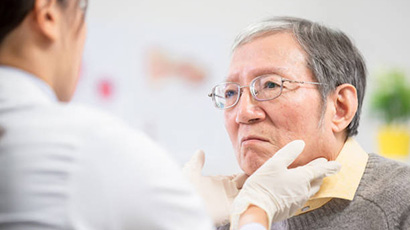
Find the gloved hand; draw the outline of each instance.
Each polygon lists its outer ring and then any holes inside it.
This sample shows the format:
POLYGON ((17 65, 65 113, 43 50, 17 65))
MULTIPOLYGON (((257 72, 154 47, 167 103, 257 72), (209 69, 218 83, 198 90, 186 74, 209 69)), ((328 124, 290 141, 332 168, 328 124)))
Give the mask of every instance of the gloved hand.
POLYGON ((208 213, 216 226, 221 226, 229 223, 230 214, 232 203, 248 176, 244 174, 240 174, 228 176, 202 176, 202 170, 205 159, 204 152, 199 149, 194 155, 189 162, 186 163, 183 169, 183 173, 190 181, 203 199, 208 213))
POLYGON ((294 213, 312 196, 317 193, 324 177, 332 175, 336 173, 340 170, 340 164, 334 161, 328 161, 324 158, 320 158, 313 161, 306 165, 291 169, 287 168, 297 157, 303 150, 305 145, 303 141, 298 140, 290 143, 278 151, 272 158, 267 161, 247 179, 242 189, 234 201, 231 219, 231 229, 238 230, 239 216, 252 204, 261 208, 267 213, 269 224, 269 230, 272 222, 277 222, 290 217, 294 213))

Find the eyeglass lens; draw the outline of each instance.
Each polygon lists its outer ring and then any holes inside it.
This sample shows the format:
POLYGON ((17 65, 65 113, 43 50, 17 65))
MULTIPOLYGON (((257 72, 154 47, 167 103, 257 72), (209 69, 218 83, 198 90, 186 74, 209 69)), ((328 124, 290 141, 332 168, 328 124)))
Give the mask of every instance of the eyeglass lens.
MULTIPOLYGON (((281 77, 276 75, 266 75, 255 78, 251 83, 250 89, 253 96, 256 99, 261 101, 273 99, 277 97, 281 94, 282 82, 281 77)), ((239 99, 241 93, 240 92, 241 88, 239 84, 235 83, 223 83, 218 85, 214 89, 213 96, 216 107, 223 109, 228 108, 236 104, 239 99)))

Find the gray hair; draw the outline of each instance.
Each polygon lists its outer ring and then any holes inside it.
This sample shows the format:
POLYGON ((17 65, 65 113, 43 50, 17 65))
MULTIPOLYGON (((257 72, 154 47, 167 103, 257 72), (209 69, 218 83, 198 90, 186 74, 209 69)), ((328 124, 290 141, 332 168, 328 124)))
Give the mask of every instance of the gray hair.
MULTIPOLYGON (((291 32, 303 49, 307 54, 306 61, 308 67, 312 72, 317 81, 324 84, 319 87, 323 105, 325 104, 328 95, 336 89, 340 85, 346 83, 353 85, 357 89, 358 103, 357 111, 353 119, 346 129, 348 137, 358 134, 358 129, 362 105, 366 86, 366 76, 367 72, 364 60, 361 54, 347 35, 342 32, 308 20, 291 17, 276 17, 251 25, 238 35, 233 45, 233 51, 240 46, 252 41, 257 38, 273 34, 279 32, 291 32)), ((322 118, 325 107, 322 107, 322 118)))

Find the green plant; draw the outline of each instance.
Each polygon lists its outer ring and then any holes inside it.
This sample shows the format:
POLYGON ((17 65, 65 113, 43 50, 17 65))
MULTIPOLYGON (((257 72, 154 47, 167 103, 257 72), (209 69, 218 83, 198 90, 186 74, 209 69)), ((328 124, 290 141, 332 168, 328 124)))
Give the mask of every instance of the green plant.
POLYGON ((389 124, 394 123, 398 123, 407 121, 410 117, 410 86, 406 80, 405 73, 402 71, 395 69, 388 71, 383 73, 378 76, 377 81, 377 85, 375 90, 372 96, 371 109, 377 114, 383 118, 385 122, 389 124))

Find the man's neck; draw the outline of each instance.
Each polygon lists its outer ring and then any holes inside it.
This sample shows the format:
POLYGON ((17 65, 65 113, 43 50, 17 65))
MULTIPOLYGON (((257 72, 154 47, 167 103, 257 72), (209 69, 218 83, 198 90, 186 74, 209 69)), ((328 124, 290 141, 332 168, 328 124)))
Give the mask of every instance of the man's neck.
POLYGON ((339 155, 345 144, 348 138, 345 132, 343 132, 341 133, 335 134, 334 143, 334 150, 335 150, 333 154, 329 160, 336 160, 336 159, 339 155))

